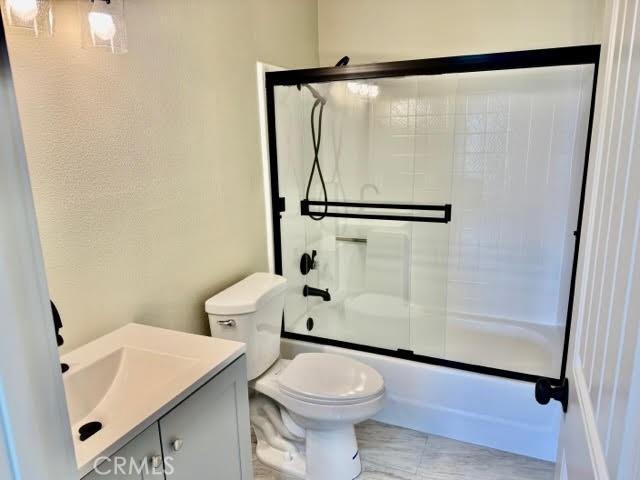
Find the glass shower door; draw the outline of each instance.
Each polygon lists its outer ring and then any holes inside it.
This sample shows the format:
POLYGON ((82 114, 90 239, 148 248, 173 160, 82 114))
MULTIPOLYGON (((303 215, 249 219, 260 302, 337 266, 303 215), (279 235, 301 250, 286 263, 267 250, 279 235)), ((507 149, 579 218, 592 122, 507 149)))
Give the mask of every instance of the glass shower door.
POLYGON ((580 226, 580 200, 582 196, 597 51, 593 46, 399 62, 376 65, 273 73, 267 91, 275 92, 275 123, 277 151, 272 154, 279 197, 273 203, 282 210, 273 234, 283 260, 276 265, 290 283, 285 309, 285 336, 333 344, 518 379, 562 378, 580 226), (314 259, 312 270, 300 269, 303 255, 314 259))
POLYGON ((446 206, 450 198, 453 141, 451 112, 455 96, 455 78, 444 82, 432 78, 409 77, 367 82, 332 82, 312 85, 308 88, 276 87, 277 127, 288 134, 278 136, 280 187, 287 207, 281 219, 282 235, 283 274, 291 281, 285 314, 285 331, 389 350, 413 351, 423 355, 442 355, 444 351, 448 230, 446 206), (328 216, 316 222, 312 217, 324 211, 324 189, 316 171, 309 190, 309 205, 301 206, 313 166, 314 142, 320 136, 319 157, 327 198, 331 203, 328 216), (321 130, 317 107, 312 131, 311 116, 316 100, 316 94, 325 99, 321 130), (313 256, 315 267, 305 274, 300 271, 299 262, 303 253, 313 256), (313 289, 328 290, 331 300, 324 299, 313 289), (306 287, 309 296, 299 295, 306 287))

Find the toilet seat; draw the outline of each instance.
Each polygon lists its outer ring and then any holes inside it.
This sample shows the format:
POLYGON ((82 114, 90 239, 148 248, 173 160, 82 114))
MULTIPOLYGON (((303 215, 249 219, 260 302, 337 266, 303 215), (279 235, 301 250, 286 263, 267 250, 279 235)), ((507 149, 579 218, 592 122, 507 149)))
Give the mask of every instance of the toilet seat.
POLYGON ((294 358, 278 377, 279 389, 286 395, 305 402, 321 405, 351 405, 360 404, 376 398, 384 393, 384 381, 381 375, 371 367, 350 358, 343 356, 325 353, 303 353, 294 358))
MULTIPOLYGON (((286 360, 280 359, 266 372, 252 383, 253 389, 271 398, 286 408, 302 426, 306 428, 313 424, 315 428, 332 428, 337 424, 350 423, 355 424, 367 419, 378 413, 384 404, 385 396, 384 383, 381 389, 375 394, 370 393, 363 397, 359 397, 355 392, 352 398, 314 398, 310 395, 306 396, 282 389, 280 379, 295 360, 286 360), (302 422, 301 417, 307 419, 302 422)), ((321 361, 329 354, 320 353, 321 357, 314 360, 321 361)), ((313 378, 320 377, 317 373, 312 372, 307 375, 313 378)), ((376 390, 375 386, 369 392, 376 390)), ((378 382, 372 382, 373 386, 378 382)), ((380 381, 384 382, 380 376, 380 381)), ((287 385, 291 386, 286 380, 287 385)))

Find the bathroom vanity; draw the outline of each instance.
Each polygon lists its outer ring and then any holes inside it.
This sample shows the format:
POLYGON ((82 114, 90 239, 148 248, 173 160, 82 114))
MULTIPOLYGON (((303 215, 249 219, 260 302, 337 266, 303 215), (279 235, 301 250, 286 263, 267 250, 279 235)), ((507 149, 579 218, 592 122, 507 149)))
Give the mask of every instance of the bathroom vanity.
POLYGON ((63 375, 79 471, 85 480, 116 479, 168 478, 179 480, 211 478, 213 471, 215 477, 227 480, 252 480, 252 471, 245 347, 242 343, 182 333, 134 324, 130 324, 64 356, 61 360, 70 365, 70 370, 63 375), (93 422, 100 422, 101 428, 84 440, 80 439, 79 429, 93 422))

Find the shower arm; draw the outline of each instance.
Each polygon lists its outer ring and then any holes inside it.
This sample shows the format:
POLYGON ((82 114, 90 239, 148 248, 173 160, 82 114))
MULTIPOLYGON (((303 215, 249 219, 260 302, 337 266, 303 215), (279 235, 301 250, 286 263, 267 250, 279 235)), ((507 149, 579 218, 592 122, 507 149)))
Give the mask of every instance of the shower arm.
MULTIPOLYGON (((303 86, 308 89, 314 98, 319 101, 324 105, 325 105, 327 101, 325 97, 320 94, 315 88, 310 85, 305 83, 306 84, 298 84, 297 87, 299 91, 303 86)), ((347 66, 350 60, 350 57, 344 56, 336 63, 335 67, 342 67, 347 66)))

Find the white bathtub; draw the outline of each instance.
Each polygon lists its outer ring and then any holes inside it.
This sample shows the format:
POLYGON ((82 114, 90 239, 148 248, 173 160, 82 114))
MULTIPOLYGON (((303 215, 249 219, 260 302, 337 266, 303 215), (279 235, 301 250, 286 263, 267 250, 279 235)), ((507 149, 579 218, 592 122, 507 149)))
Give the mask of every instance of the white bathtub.
MULTIPOLYGON (((388 406, 375 418, 383 422, 520 454, 551 461, 555 461, 559 427, 562 415, 560 405, 556 401, 546 406, 539 406, 534 399, 534 385, 530 383, 479 374, 363 352, 288 339, 283 339, 282 344, 283 357, 291 358, 299 353, 323 351, 343 354, 359 360, 375 368, 384 376, 388 394, 388 406)), ((463 349, 469 362, 472 355, 490 355, 492 345, 487 345, 485 336, 491 333, 481 329, 470 320, 460 319, 451 326, 452 331, 457 329, 458 341, 453 348, 463 349)), ((520 338, 526 331, 515 329, 511 337, 504 335, 500 341, 511 342, 514 355, 523 344, 533 349, 545 346, 532 341, 530 335, 520 338)), ((544 335, 536 339, 544 344, 544 335)), ((493 333, 490 339, 495 342, 497 337, 493 333)))
POLYGON ((559 376, 563 350, 564 328, 553 325, 534 325, 489 318, 458 314, 449 315, 446 328, 445 358, 465 363, 485 366, 542 376, 557 378, 559 376))
POLYGON ((423 307, 411 305, 396 297, 378 294, 365 293, 353 296, 339 297, 328 303, 317 303, 288 330, 296 333, 393 350, 400 349, 411 350, 416 354, 533 375, 555 378, 559 376, 563 350, 564 328, 556 325, 539 325, 490 317, 450 312, 445 316, 440 313, 430 312, 423 307), (306 324, 308 316, 314 319, 313 329, 309 331, 306 324))

